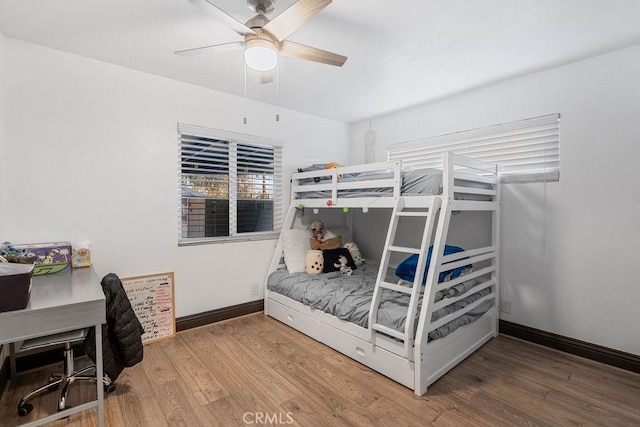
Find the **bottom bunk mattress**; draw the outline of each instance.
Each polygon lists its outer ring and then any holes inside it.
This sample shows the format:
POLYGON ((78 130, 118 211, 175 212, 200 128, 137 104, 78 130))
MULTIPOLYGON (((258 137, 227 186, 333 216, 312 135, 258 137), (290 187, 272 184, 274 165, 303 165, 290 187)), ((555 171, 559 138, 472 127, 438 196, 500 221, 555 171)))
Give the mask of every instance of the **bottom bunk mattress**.
MULTIPOLYGON (((349 276, 336 272, 311 275, 303 272, 290 274, 286 269, 278 269, 269 276, 266 286, 269 290, 362 327, 368 329, 368 317, 379 266, 372 264, 363 264, 349 276)), ((404 328, 410 295, 382 288, 381 301, 378 313, 378 323, 401 332, 404 328)), ((480 317, 494 305, 494 298, 485 301, 477 307, 432 331, 428 335, 429 341, 444 337, 460 327, 472 322, 480 317)), ((446 315, 460 309, 490 293, 491 288, 486 288, 432 313, 432 321, 436 321, 446 315)), ((472 279, 437 293, 436 301, 460 295, 469 291, 477 284, 476 279, 472 279)), ((398 281, 391 270, 386 280, 390 282, 398 281)), ((419 300, 419 308, 422 302, 422 294, 419 300)))

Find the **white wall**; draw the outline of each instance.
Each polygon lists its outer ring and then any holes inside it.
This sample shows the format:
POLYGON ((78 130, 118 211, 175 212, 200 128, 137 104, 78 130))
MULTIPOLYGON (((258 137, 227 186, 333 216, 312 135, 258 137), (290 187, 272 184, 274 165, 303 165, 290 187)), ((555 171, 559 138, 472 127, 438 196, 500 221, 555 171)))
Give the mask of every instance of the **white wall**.
POLYGON ((347 153, 336 159, 348 143, 348 125, 282 109, 279 122, 275 123, 275 107, 253 102, 248 103, 248 125, 242 125, 243 102, 242 98, 6 38, 4 42, 6 85, 5 102, 6 168, 13 181, 6 191, 6 229, 2 238, 16 243, 67 240, 74 242, 86 239, 92 242, 92 260, 99 277, 111 271, 123 277, 175 271, 176 316, 189 315, 262 298, 262 285, 275 244, 274 240, 178 247, 178 151, 176 126, 179 122, 280 139, 284 142, 283 157, 286 178, 295 168, 307 163, 309 146, 330 154, 337 161, 346 161, 347 153), (253 284, 259 284, 260 294, 252 297, 250 291, 253 284))
POLYGON ((4 97, 5 87, 4 52, 4 35, 0 30, 0 236, 5 235, 5 215, 4 211, 5 185, 5 173, 6 169, 5 154, 5 142, 4 119, 4 114, 5 104, 4 97))
MULTIPOLYGON (((372 127, 377 131, 376 158, 384 161, 387 144, 512 121, 557 112, 561 113, 561 182, 548 184, 545 192, 544 184, 512 184, 503 186, 502 220, 501 297, 513 302, 511 315, 501 314, 502 319, 639 355, 640 343, 636 331, 640 293, 637 278, 637 259, 640 254, 640 192, 636 186, 640 181, 640 151, 638 123, 640 106, 640 49, 640 45, 606 55, 519 78, 444 100, 373 120, 372 127)), ((364 160, 364 134, 369 127, 369 121, 351 126, 350 163, 358 163, 364 160)))

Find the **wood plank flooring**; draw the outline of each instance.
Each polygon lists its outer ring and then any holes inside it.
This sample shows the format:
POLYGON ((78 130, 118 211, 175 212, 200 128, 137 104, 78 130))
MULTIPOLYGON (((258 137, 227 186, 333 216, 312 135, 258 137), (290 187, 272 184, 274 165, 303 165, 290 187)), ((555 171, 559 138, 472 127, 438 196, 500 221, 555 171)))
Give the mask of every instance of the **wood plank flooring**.
MULTIPOLYGON (((271 318, 260 313, 181 332, 174 338, 146 345, 143 362, 124 371, 117 381, 117 390, 105 398, 106 426, 226 426, 261 425, 333 426, 387 426, 536 425, 547 426, 582 425, 627 426, 640 425, 640 375, 504 336, 492 340, 430 387, 425 396, 417 397, 408 389, 271 318)), ((16 415, 16 405, 22 395, 44 381, 54 366, 21 375, 16 386, 7 385, 0 403, 0 426, 14 426, 48 414, 55 408, 55 392, 34 401, 34 411, 23 419, 16 415)), ((93 384, 77 383, 70 388, 69 403, 74 406, 95 396, 93 384)), ((53 425, 96 426, 95 413, 85 412, 57 422, 53 425)))

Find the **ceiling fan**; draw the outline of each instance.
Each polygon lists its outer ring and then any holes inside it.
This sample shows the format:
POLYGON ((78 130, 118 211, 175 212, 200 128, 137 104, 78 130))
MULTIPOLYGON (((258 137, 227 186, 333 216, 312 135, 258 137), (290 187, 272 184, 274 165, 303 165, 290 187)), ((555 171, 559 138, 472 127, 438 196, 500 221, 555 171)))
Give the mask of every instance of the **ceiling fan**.
POLYGON ((265 16, 273 11, 275 0, 247 0, 248 7, 258 14, 243 24, 213 4, 211 0, 188 0, 193 4, 215 17, 243 37, 243 41, 219 44, 178 51, 174 53, 183 56, 192 56, 206 53, 244 49, 245 62, 247 66, 262 73, 260 79, 261 83, 267 83, 273 80, 273 69, 277 66, 278 55, 307 60, 340 67, 345 63, 348 57, 291 41, 285 39, 333 1, 331 0, 299 0, 279 15, 271 20, 265 16))

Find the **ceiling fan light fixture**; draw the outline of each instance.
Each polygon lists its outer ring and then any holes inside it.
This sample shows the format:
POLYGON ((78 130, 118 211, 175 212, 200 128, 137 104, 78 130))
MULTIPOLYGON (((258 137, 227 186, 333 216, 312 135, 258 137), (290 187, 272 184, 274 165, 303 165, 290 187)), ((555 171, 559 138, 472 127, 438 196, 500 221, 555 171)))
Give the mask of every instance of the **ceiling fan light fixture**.
POLYGON ((272 41, 267 39, 257 39, 247 40, 245 44, 245 50, 244 52, 245 62, 247 66, 257 71, 268 71, 272 70, 276 67, 278 59, 278 52, 276 44, 272 41))

